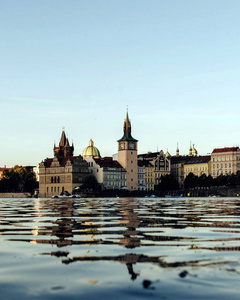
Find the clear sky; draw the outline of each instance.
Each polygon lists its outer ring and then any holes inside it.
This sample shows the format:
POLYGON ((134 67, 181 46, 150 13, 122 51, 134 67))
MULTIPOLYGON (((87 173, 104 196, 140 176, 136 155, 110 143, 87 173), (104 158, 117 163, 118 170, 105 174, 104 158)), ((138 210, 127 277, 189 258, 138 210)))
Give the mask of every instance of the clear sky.
POLYGON ((0 166, 35 165, 48 157, 52 157, 54 140, 58 145, 63 126, 70 142, 74 141, 75 155, 80 155, 91 137, 102 156, 110 156, 117 152, 117 140, 122 137, 127 105, 132 126, 132 136, 139 140, 139 153, 167 149, 174 155, 179 142, 180 154, 187 154, 191 140, 200 154, 211 153, 215 147, 234 146, 239 145, 240 119, 240 0, 234 0, 48 0, 8 0, 1 1, 0 18, 0 127, 1 140, 0 166))

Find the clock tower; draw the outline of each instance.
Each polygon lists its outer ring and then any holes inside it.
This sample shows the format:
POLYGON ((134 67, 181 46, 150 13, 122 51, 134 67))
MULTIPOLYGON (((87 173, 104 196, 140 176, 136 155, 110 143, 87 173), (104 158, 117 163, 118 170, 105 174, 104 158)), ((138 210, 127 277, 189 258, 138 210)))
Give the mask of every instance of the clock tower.
POLYGON ((122 138, 118 140, 118 161, 126 171, 126 187, 130 190, 137 190, 138 188, 138 171, 137 150, 137 146, 138 140, 134 139, 131 134, 131 124, 128 115, 128 111, 127 111, 123 129, 124 133, 122 138))

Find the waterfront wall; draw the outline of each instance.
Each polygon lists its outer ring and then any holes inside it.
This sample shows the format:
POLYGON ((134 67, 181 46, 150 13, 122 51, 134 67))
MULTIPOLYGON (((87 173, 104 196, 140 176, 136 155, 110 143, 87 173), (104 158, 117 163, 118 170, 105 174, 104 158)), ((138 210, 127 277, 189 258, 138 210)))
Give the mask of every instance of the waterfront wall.
POLYGON ((0 193, 0 198, 26 198, 31 197, 31 193, 0 193))

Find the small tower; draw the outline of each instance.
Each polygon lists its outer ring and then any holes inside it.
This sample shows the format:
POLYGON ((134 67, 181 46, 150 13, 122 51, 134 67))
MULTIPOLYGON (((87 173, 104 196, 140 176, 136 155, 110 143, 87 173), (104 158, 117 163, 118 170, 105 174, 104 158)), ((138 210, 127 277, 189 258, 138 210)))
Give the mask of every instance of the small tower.
POLYGON ((58 158, 73 156, 74 149, 73 142, 71 147, 68 140, 68 139, 65 134, 65 133, 64 129, 63 129, 58 148, 54 143, 54 156, 58 158))
POLYGON ((194 148, 194 143, 193 145, 192 154, 193 156, 197 156, 198 154, 198 153, 195 147, 194 148))
POLYGON ((177 157, 179 157, 179 150, 178 143, 177 143, 176 156, 177 157))
POLYGON ((192 151, 191 140, 190 142, 189 155, 187 156, 192 156, 192 151))
POLYGON ((131 123, 129 119, 128 112, 127 110, 126 116, 126 120, 125 118, 123 129, 124 133, 122 138, 118 140, 118 161, 126 171, 126 187, 131 190, 137 190, 138 188, 138 174, 137 153, 137 146, 138 140, 134 139, 131 134, 131 123))

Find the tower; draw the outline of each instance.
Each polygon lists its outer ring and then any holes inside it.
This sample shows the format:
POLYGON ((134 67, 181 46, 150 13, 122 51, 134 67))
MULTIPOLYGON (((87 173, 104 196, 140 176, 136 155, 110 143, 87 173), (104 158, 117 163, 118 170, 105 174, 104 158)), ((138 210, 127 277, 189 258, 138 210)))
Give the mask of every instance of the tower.
POLYGON ((68 139, 65 134, 65 133, 64 129, 63 129, 60 141, 58 146, 57 148, 54 143, 54 147, 54 156, 59 158, 73 156, 74 148, 73 143, 71 147, 68 140, 68 139))
POLYGON ((137 190, 138 188, 138 173, 137 152, 137 146, 138 140, 134 139, 131 134, 131 123, 128 116, 128 110, 126 114, 126 120, 125 118, 123 129, 124 133, 122 138, 118 140, 118 161, 126 171, 126 187, 131 190, 137 190))
POLYGON ((177 143, 176 156, 177 157, 179 157, 179 150, 178 143, 177 143))

